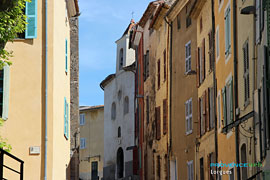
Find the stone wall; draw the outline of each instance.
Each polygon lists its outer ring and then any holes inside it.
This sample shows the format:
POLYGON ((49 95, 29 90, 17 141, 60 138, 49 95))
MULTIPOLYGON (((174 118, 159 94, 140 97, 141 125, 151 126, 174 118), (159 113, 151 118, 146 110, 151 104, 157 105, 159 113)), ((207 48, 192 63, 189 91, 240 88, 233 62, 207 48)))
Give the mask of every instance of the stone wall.
POLYGON ((70 129, 71 151, 70 172, 70 180, 78 180, 79 178, 79 144, 80 140, 79 127, 79 50, 78 46, 79 36, 79 30, 78 17, 75 17, 70 19, 70 53, 70 129))

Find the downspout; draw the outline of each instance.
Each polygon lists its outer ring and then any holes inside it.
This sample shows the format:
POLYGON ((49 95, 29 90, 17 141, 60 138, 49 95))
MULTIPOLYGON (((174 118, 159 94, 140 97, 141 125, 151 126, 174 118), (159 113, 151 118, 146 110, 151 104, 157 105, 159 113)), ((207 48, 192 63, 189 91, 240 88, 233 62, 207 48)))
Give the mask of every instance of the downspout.
POLYGON ((47 24, 48 16, 48 0, 45 0, 45 138, 44 155, 44 180, 47 180, 47 154, 48 136, 47 132, 48 126, 47 114, 48 108, 47 110, 48 103, 48 99, 47 101, 48 95, 48 82, 47 84, 48 78, 48 43, 48 35, 47 31, 48 23, 47 24))
MULTIPOLYGON (((234 53, 234 96, 235 104, 234 108, 235 114, 235 120, 239 119, 238 118, 238 115, 236 115, 236 111, 238 107, 238 75, 237 68, 238 64, 237 55, 238 54, 237 49, 237 13, 237 9, 236 0, 233 0, 233 41, 234 45, 233 49, 234 53)), ((239 164, 239 126, 237 123, 237 125, 235 128, 235 136, 236 154, 236 163, 239 164)), ((237 180, 240 180, 240 167, 237 167, 237 180)))
POLYGON ((167 174, 168 172, 168 177, 170 180, 170 161, 171 155, 172 135, 171 127, 172 117, 172 38, 173 34, 172 36, 173 30, 173 22, 169 23, 165 15, 164 19, 165 21, 168 25, 170 29, 170 63, 169 61, 170 65, 169 73, 170 75, 170 88, 169 86, 170 91, 169 104, 170 110, 169 114, 170 112, 169 125, 169 137, 168 154, 168 169, 167 174))
MULTIPOLYGON (((211 4, 212 22, 212 26, 213 40, 212 44, 213 50, 213 77, 214 99, 215 99, 213 103, 214 103, 214 109, 216 109, 217 89, 216 72, 215 61, 216 63, 215 48, 215 20, 214 3, 216 1, 212 0, 211 0, 211 4)), ((214 123, 215 131, 214 129, 215 141, 215 161, 217 164, 218 160, 218 145, 217 128, 218 125, 217 120, 216 111, 212 111, 214 112, 214 116, 215 120, 214 123)), ((217 171, 217 166, 215 166, 215 171, 217 171)), ((216 179, 218 178, 218 174, 216 174, 216 179)))

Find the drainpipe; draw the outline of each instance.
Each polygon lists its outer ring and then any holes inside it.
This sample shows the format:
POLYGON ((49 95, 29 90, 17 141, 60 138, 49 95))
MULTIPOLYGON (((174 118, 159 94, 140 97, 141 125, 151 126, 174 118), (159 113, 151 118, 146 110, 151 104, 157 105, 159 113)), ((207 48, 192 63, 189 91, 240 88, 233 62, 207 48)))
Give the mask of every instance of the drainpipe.
MULTIPOLYGON (((217 89, 216 72, 215 61, 216 63, 215 48, 215 17, 214 6, 215 0, 211 0, 211 4, 212 22, 212 26, 213 40, 212 44, 213 52, 213 77, 214 99, 215 99, 213 103, 214 103, 214 109, 216 109, 217 89)), ((214 125, 215 131, 214 129, 215 141, 215 161, 217 164, 218 160, 218 146, 217 129, 218 126, 216 112, 215 110, 214 113, 213 117, 215 118, 214 125)), ((216 179, 218 178, 218 174, 216 174, 216 179)), ((215 168, 216 172, 217 170, 217 165, 215 168)))
POLYGON ((47 30, 48 24, 47 22, 48 18, 48 0, 45 0, 45 139, 44 156, 44 180, 47 180, 47 154, 48 136, 47 132, 48 126, 47 114, 48 108, 47 110, 48 103, 48 99, 47 101, 48 95, 48 82, 47 84, 48 78, 48 43, 48 34, 47 30))
MULTIPOLYGON (((236 115, 236 111, 238 107, 238 75, 237 68, 238 64, 237 55, 237 18, 237 7, 236 0, 233 0, 233 40, 234 46, 233 44, 234 54, 234 90, 235 110, 234 108, 235 114, 235 120, 238 119, 238 115, 236 115)), ((239 161, 239 126, 238 124, 235 128, 235 136, 236 154, 236 162, 238 165, 239 161)), ((240 167, 237 167, 237 180, 240 180, 240 167)))
POLYGON ((169 104, 170 110, 169 114, 170 112, 169 127, 169 138, 168 155, 168 177, 170 177, 170 159, 171 155, 172 135, 171 127, 172 117, 172 45, 173 33, 172 35, 173 31, 173 22, 169 23, 165 15, 164 19, 165 21, 168 25, 170 29, 170 63, 169 61, 170 65, 170 67, 169 71, 170 69, 169 75, 170 73, 170 88, 169 86, 170 91, 169 104))

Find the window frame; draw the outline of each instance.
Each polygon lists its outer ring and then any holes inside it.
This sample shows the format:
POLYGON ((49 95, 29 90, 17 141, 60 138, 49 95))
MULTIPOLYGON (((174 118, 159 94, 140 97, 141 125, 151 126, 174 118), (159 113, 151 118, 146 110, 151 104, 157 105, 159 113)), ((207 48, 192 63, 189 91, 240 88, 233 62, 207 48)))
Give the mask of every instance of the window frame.
POLYGON ((85 124, 85 113, 81 113, 80 116, 80 126, 86 125, 85 124), (81 118, 81 117, 83 117, 83 122, 81 118))
POLYGON ((231 10, 230 1, 229 1, 224 11, 224 31, 225 35, 224 33, 225 41, 225 55, 226 61, 224 62, 227 62, 229 58, 228 58, 230 55, 232 50, 230 49, 232 49, 231 34, 232 34, 231 31, 231 10))
POLYGON ((194 169, 193 160, 189 161, 187 163, 188 176, 188 180, 194 180, 194 169))
POLYGON ((192 98, 191 98, 185 102, 185 121, 186 131, 186 135, 188 135, 192 133, 193 131, 193 115, 192 117, 193 111, 192 98))
POLYGON ((191 53, 192 55, 191 50, 191 40, 189 41, 185 44, 185 74, 189 73, 189 71, 190 73, 192 69, 191 64, 191 53))
POLYGON ((80 149, 86 149, 86 138, 80 138, 80 149), (83 143, 82 144, 82 142, 83 142, 83 143), (83 145, 84 145, 84 146, 83 147, 83 145))

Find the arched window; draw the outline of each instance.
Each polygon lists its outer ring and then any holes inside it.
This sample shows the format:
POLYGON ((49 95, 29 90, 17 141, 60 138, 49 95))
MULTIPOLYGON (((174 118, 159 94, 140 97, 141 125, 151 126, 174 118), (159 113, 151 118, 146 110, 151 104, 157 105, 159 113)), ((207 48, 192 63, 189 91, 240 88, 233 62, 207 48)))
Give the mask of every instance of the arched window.
POLYGON ((120 147, 117 152, 117 178, 123 178, 124 172, 124 153, 122 148, 120 147))
POLYGON ((127 95, 124 99, 124 114, 130 113, 129 112, 129 99, 127 95))
MULTIPOLYGON (((246 147, 246 144, 243 144, 241 147, 241 163, 247 163, 246 147)), ((247 179, 248 177, 247 171, 247 167, 241 167, 242 178, 240 179, 247 179)))
POLYGON ((115 102, 113 102, 111 108, 111 119, 114 120, 116 119, 116 106, 115 102))
POLYGON ((121 127, 118 127, 118 138, 122 137, 121 136, 121 127))
POLYGON ((121 70, 123 66, 123 48, 120 49, 119 58, 119 70, 121 70))

